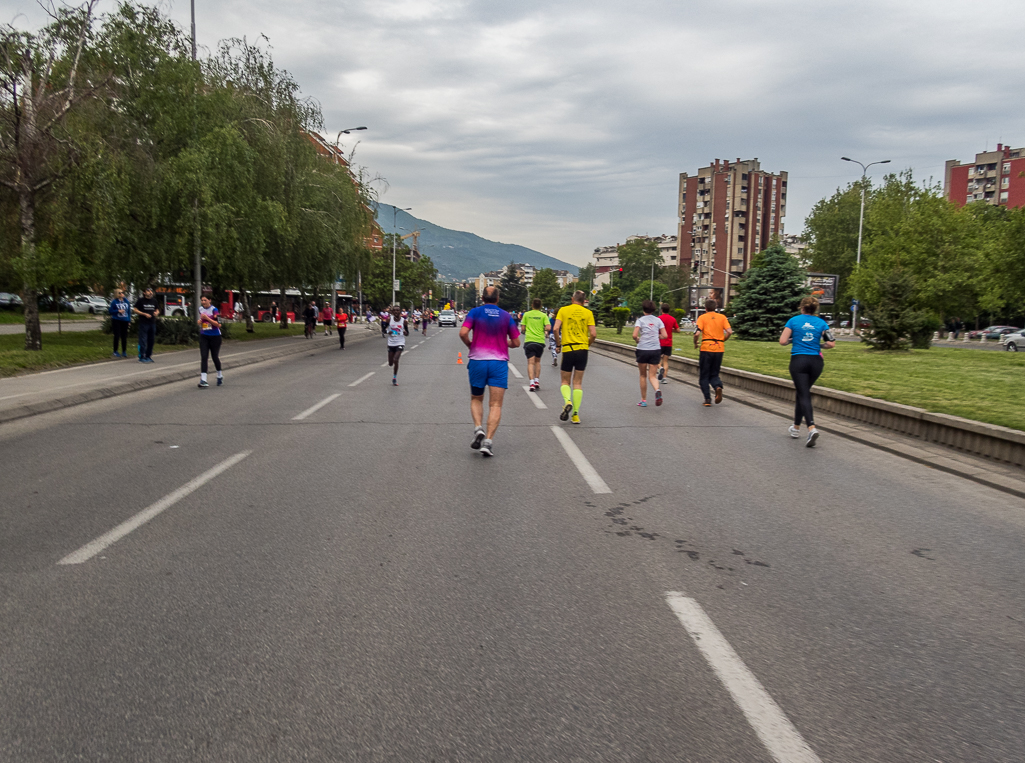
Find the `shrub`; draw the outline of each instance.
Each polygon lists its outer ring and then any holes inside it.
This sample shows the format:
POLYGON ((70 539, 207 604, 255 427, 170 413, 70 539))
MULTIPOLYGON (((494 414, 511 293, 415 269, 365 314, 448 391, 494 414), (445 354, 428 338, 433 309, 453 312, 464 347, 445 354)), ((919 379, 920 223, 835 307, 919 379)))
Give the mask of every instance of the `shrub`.
POLYGON ((631 312, 629 307, 616 307, 612 309, 612 319, 618 334, 621 334, 627 319, 631 312))
MULTIPOLYGON (((181 316, 183 317, 169 317, 159 318, 156 325, 156 343, 167 345, 186 345, 198 344, 199 338, 199 327, 192 318, 181 316)), ((221 334, 224 339, 231 339, 232 324, 229 320, 221 323, 221 334)), ((101 329, 104 334, 112 334, 111 317, 107 316, 104 320, 101 329)), ((138 317, 133 317, 129 329, 129 336, 137 336, 138 330, 138 317)))

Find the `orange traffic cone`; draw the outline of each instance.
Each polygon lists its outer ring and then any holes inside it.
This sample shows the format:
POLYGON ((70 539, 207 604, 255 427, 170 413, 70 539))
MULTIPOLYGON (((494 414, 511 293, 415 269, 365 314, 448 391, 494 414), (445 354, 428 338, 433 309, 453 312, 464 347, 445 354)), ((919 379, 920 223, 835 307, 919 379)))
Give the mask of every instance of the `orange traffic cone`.
POLYGON ((463 364, 462 357, 462 353, 458 351, 458 355, 457 364, 463 364))

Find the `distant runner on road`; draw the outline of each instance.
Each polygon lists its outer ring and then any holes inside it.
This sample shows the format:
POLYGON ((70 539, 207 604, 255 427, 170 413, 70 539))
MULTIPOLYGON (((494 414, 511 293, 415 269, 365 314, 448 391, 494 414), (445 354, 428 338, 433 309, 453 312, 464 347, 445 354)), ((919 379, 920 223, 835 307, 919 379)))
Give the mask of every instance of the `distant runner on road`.
POLYGON ((715 404, 722 403, 723 385, 719 375, 724 354, 724 343, 733 333, 727 317, 715 311, 718 305, 715 299, 707 299, 704 304, 706 312, 697 319, 694 340, 694 348, 700 348, 699 357, 699 385, 704 398, 704 407, 711 406, 711 389, 715 390, 715 404))
POLYGON ((201 307, 197 321, 200 328, 201 377, 198 387, 206 389, 209 385, 207 380, 208 362, 208 356, 212 356, 217 374, 217 386, 224 384, 219 352, 222 341, 218 309, 212 306, 210 298, 204 295, 201 299, 201 307))
POLYGON ((528 375, 530 382, 529 391, 536 392, 540 386, 540 376, 541 358, 544 352, 550 330, 549 316, 541 310, 542 300, 535 297, 532 302, 532 309, 523 315, 520 323, 524 336, 524 349, 527 360, 528 375))
POLYGON ((779 340, 781 345, 793 344, 789 369, 796 391, 795 419, 788 431, 791 437, 796 439, 800 437, 800 427, 803 419, 807 424, 808 430, 806 447, 814 447, 819 434, 814 422, 811 394, 811 388, 822 373, 825 364, 820 348, 832 349, 836 344, 826 321, 816 315, 819 307, 818 299, 809 296, 802 299, 800 306, 802 313, 787 321, 779 340))
POLYGON ((658 317, 663 324, 666 332, 666 336, 660 340, 660 366, 657 377, 660 383, 668 372, 669 357, 672 355, 673 345, 673 334, 681 332, 678 322, 671 313, 671 306, 667 303, 661 303, 661 315, 658 317))
POLYGON ((459 332, 460 339, 469 349, 467 366, 471 392, 471 414, 475 428, 471 448, 480 451, 484 457, 494 456, 493 439, 500 422, 505 392, 508 386, 509 348, 518 347, 520 334, 514 318, 506 311, 498 307, 499 287, 489 286, 484 289, 481 297, 484 304, 469 311, 459 332), (483 399, 486 387, 489 395, 487 430, 483 425, 483 399))
POLYGON ((561 392, 564 399, 564 407, 560 414, 560 421, 567 421, 572 411, 572 423, 580 424, 579 411, 582 400, 582 381, 588 360, 588 349, 596 338, 596 327, 593 313, 584 306, 585 293, 578 289, 572 296, 572 304, 560 309, 556 317, 554 331, 560 342, 562 351, 561 380, 561 392))
POLYGON ((409 335, 408 323, 406 319, 401 317, 401 309, 397 305, 392 307, 390 316, 386 324, 386 330, 388 354, 388 365, 392 367, 393 373, 392 385, 397 387, 397 374, 401 354, 404 349, 405 337, 409 335))
POLYGON ((632 336, 636 344, 635 357, 640 375, 641 401, 637 404, 641 407, 647 407, 646 396, 649 381, 655 393, 655 406, 662 406, 662 395, 660 384, 659 364, 661 360, 660 341, 665 339, 667 332, 661 319, 653 315, 656 306, 652 300, 644 300, 642 304, 644 315, 636 320, 632 336))

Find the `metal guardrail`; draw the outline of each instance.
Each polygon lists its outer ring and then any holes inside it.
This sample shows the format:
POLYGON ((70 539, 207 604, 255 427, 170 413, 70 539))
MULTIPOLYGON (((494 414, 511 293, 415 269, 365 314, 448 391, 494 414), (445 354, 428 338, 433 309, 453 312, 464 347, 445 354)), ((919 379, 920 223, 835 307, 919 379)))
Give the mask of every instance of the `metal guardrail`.
MULTIPOLYGON (((920 408, 889 402, 851 393, 815 386, 812 391, 814 409, 949 447, 953 449, 1025 468, 1025 432, 950 415, 930 412, 920 408)), ((795 398, 793 383, 789 380, 723 366, 720 373, 725 385, 792 402, 795 398)), ((635 350, 630 346, 598 339, 594 348, 633 359, 635 350)), ((676 370, 697 377, 699 363, 692 358, 670 357, 670 363, 676 370)))

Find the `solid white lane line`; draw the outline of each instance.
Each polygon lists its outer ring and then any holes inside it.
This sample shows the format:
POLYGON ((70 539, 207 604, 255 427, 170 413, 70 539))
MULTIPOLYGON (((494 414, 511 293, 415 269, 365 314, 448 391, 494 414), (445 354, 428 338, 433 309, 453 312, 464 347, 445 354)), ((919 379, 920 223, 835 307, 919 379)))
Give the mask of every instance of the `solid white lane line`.
POLYGON ((403 352, 408 352, 416 349, 417 346, 420 346, 418 345, 413 345, 409 347, 403 352))
POLYGON ((523 377, 522 373, 510 362, 508 365, 509 368, 517 379, 522 379, 523 377))
POLYGON ((822 763, 818 757, 807 744, 785 714, 739 657, 698 603, 681 592, 666 592, 666 600, 703 655, 735 701, 763 744, 777 763, 822 763))
POLYGON ((568 455, 595 494, 608 494, 612 491, 566 432, 559 426, 552 425, 552 430, 568 455))
POLYGON ((340 393, 335 393, 326 398, 298 415, 294 416, 292 420, 302 420, 316 412, 340 396, 340 393))
POLYGON ((540 398, 538 394, 530 392, 530 389, 529 385, 523 387, 524 391, 527 392, 529 397, 533 402, 536 407, 540 409, 547 409, 546 404, 540 398))
POLYGON ((232 456, 150 506, 116 527, 60 560, 58 565, 68 565, 84 563, 100 552, 152 519, 174 504, 247 457, 252 451, 247 451, 232 456))
POLYGON ((377 372, 369 372, 347 386, 351 387, 355 387, 375 374, 377 372))
POLYGON ((389 363, 386 362, 382 364, 381 367, 385 367, 389 366, 389 363))

